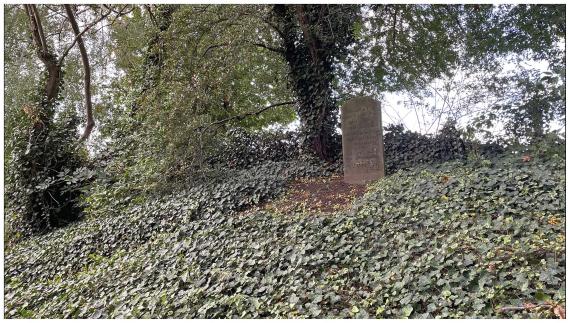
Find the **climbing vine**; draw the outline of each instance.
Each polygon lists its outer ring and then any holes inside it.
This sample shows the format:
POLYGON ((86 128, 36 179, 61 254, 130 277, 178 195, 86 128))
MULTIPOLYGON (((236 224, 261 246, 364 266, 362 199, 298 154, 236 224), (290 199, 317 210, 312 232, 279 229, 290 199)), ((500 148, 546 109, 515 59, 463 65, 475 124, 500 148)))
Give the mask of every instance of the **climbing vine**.
POLYGON ((353 34, 353 23, 357 18, 358 11, 356 6, 348 5, 332 5, 328 6, 308 5, 288 5, 278 4, 273 6, 272 17, 282 39, 282 47, 281 52, 288 64, 290 73, 290 82, 299 101, 297 113, 301 122, 301 146, 305 151, 316 155, 323 160, 332 160, 334 157, 331 149, 334 144, 334 136, 335 128, 338 124, 337 114, 338 110, 337 100, 333 93, 333 82, 335 78, 335 63, 346 57, 348 45, 354 41, 353 34))
MULTIPOLYGON (((14 151, 12 155, 11 168, 8 173, 6 190, 9 210, 8 227, 14 230, 16 237, 50 230, 51 228, 62 226, 80 217, 82 208, 79 199, 82 187, 90 178, 90 172, 84 167, 86 158, 78 148, 76 131, 79 121, 74 110, 66 109, 54 116, 59 97, 50 100, 44 94, 47 74, 39 84, 33 103, 23 107, 23 113, 27 116, 28 122, 20 126, 13 139, 14 151)), ((60 90, 63 86, 63 75, 60 74, 57 86, 60 90)))

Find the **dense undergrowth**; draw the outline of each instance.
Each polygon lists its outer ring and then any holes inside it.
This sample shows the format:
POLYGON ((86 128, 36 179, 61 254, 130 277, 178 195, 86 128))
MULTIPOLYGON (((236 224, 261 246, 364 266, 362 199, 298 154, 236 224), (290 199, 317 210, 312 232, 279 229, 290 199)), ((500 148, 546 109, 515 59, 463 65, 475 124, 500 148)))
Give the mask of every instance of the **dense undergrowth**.
POLYGON ((110 317, 290 317, 556 317, 552 309, 565 302, 565 183, 564 160, 557 158, 524 162, 519 159, 503 158, 476 162, 454 161, 436 167, 426 166, 398 172, 370 186, 367 194, 356 202, 352 210, 325 215, 235 212, 275 196, 291 177, 324 174, 324 168, 305 164, 268 162, 247 170, 238 170, 195 188, 142 204, 131 204, 121 216, 111 213, 102 218, 93 218, 17 244, 5 256, 5 317, 110 317), (500 310, 505 307, 522 307, 531 303, 542 305, 536 310, 500 310))
POLYGON ((120 207, 114 204, 104 212, 98 212, 96 217, 92 216, 85 220, 43 236, 39 236, 14 245, 5 259, 7 275, 16 275, 25 282, 36 279, 49 279, 75 272, 82 266, 90 265, 98 257, 107 257, 120 250, 131 250, 152 239, 155 234, 174 231, 196 219, 212 220, 224 214, 231 214, 275 197, 282 191, 287 181, 297 177, 330 175, 326 166, 308 163, 304 162, 269 162, 257 167, 241 170, 232 170, 214 175, 204 179, 204 183, 164 196, 157 196, 141 203, 134 200, 120 207))
MULTIPOLYGON (((125 206, 155 200, 176 191, 183 191, 199 186, 204 182, 213 184, 242 177, 234 171, 246 170, 249 177, 255 176, 255 168, 274 162, 297 163, 299 167, 315 165, 321 163, 300 154, 300 133, 293 131, 247 131, 239 128, 232 130, 215 145, 204 151, 203 161, 197 163, 195 159, 175 158, 177 162, 173 164, 162 154, 148 154, 148 150, 136 146, 140 143, 137 137, 120 140, 98 152, 94 157, 57 173, 53 173, 58 167, 48 167, 52 175, 47 183, 36 183, 37 176, 30 177, 26 169, 19 169, 26 163, 15 163, 17 171, 10 167, 7 178, 7 209, 5 239, 8 245, 27 238, 35 233, 44 233, 84 217, 107 217, 110 213, 120 217, 125 211, 125 206), (29 216, 34 208, 40 210, 57 211, 49 216, 50 221, 59 225, 50 225, 29 216), (42 203, 30 203, 30 190, 43 198, 42 203), (57 192, 74 195, 67 201, 59 201, 57 192), (27 182, 16 182, 19 173, 26 174, 27 182), (144 157, 133 153, 133 149, 144 151, 144 157), (31 226, 36 226, 37 230, 27 230, 31 226)), ((392 174, 400 169, 407 169, 423 163, 438 163, 455 159, 467 159, 469 150, 474 151, 473 143, 465 140, 453 124, 447 124, 437 135, 424 135, 404 130, 403 126, 390 126, 385 128, 386 174, 392 174)), ((325 165, 316 166, 330 171, 342 172, 342 150, 339 144, 331 148, 332 160, 325 165)), ((27 159, 38 160, 43 159, 31 154, 27 159)), ((341 143, 338 134, 334 142, 341 143)), ((478 155, 485 156, 485 151, 479 151, 478 155)), ((271 175, 274 170, 268 169, 271 175)))

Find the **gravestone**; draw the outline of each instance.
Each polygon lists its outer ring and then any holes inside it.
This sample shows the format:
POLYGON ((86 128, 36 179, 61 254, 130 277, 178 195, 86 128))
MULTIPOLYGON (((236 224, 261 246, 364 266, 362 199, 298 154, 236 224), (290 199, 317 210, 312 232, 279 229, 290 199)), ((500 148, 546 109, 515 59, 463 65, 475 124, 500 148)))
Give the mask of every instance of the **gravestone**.
POLYGON ((352 184, 363 184, 384 177, 384 146, 381 116, 381 107, 379 102, 370 97, 355 97, 345 103, 341 108, 342 150, 343 148, 344 182, 352 184))

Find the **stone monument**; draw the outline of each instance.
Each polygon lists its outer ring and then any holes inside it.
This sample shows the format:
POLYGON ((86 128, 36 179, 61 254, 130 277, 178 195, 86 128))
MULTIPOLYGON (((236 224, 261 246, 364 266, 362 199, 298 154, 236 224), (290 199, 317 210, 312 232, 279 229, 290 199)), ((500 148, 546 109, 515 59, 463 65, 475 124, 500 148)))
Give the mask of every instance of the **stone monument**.
POLYGON ((342 150, 343 148, 344 182, 352 184, 363 184, 384 177, 384 146, 381 115, 381 106, 379 102, 370 97, 355 97, 346 102, 341 108, 342 150))

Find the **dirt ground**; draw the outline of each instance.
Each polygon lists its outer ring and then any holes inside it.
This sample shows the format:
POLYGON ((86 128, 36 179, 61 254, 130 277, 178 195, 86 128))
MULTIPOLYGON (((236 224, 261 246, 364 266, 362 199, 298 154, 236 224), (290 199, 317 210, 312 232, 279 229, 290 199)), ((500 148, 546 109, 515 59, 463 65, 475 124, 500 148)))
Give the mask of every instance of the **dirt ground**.
POLYGON ((261 208, 270 211, 284 213, 295 212, 328 213, 349 209, 353 200, 357 197, 362 196, 366 190, 366 185, 356 185, 344 183, 341 176, 334 176, 332 177, 327 177, 297 180, 289 184, 288 190, 284 196, 276 200, 265 204, 261 208))

